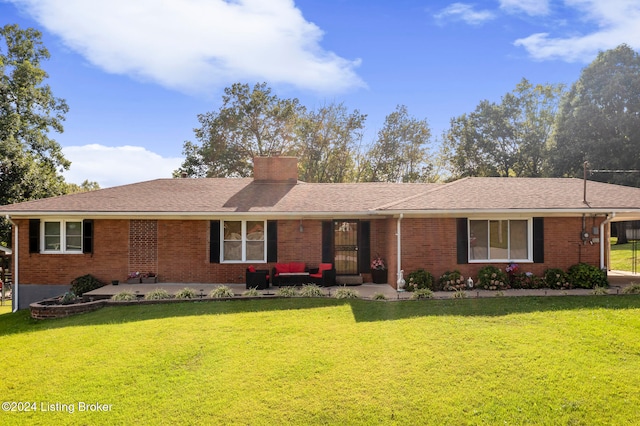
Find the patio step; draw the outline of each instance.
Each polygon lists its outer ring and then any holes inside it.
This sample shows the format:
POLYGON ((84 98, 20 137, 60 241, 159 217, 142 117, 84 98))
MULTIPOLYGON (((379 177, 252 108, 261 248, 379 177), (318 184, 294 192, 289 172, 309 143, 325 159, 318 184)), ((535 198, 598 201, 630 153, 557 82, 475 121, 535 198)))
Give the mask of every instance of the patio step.
POLYGON ((362 276, 358 275, 337 275, 336 278, 336 284, 339 285, 346 285, 348 286, 359 285, 363 284, 363 280, 362 276))

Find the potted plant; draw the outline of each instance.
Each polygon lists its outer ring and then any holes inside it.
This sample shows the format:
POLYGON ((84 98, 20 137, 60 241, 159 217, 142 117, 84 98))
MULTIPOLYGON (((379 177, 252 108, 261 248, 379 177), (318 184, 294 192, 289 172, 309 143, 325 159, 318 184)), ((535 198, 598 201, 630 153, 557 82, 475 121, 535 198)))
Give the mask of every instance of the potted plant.
POLYGON ((133 284, 140 283, 141 281, 140 273, 138 272, 132 272, 134 273, 130 273, 127 277, 127 284, 133 284))
POLYGON ((373 283, 379 284, 383 284, 388 282, 387 269, 384 260, 378 255, 371 261, 371 269, 372 279, 373 283))
POLYGON ((144 283, 157 283, 157 274, 156 274, 152 272, 147 272, 149 273, 142 274, 141 278, 141 282, 144 283))

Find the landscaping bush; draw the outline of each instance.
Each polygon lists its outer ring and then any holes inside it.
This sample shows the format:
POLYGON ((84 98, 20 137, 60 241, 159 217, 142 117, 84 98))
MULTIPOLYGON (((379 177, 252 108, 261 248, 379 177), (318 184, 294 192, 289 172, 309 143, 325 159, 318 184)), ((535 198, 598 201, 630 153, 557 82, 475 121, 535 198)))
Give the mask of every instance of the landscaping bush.
POLYGON ((453 297, 454 299, 458 299, 467 298, 467 294, 466 291, 462 290, 455 290, 453 297))
POLYGON ((413 300, 424 299, 429 299, 433 298, 433 293, 430 289, 422 288, 424 289, 419 289, 415 290, 411 296, 412 301, 413 300))
POLYGON ((254 288, 251 288, 242 293, 243 296, 254 297, 260 296, 261 293, 258 291, 256 287, 252 287, 254 288))
POLYGON ((119 301, 132 301, 137 300, 136 296, 133 292, 129 291, 122 291, 113 295, 110 300, 119 301))
POLYGON ((410 292, 414 291, 418 289, 428 289, 432 290, 434 283, 434 279, 432 275, 428 272, 423 269, 418 269, 418 270, 411 272, 407 277, 405 285, 405 290, 410 292))
POLYGON ((97 278, 89 274, 75 278, 71 283, 71 290, 74 294, 78 296, 82 296, 86 292, 88 292, 104 286, 104 283, 100 282, 97 278))
POLYGON ((65 305, 72 304, 76 302, 77 300, 76 296, 73 291, 69 291, 71 292, 65 292, 63 296, 60 299, 60 304, 65 305))
POLYGON ((283 286, 276 292, 277 296, 284 297, 295 297, 299 294, 298 293, 295 287, 291 286, 283 286))
POLYGON ((235 295, 232 289, 225 285, 222 285, 218 286, 209 293, 209 297, 212 298, 231 298, 235 296, 235 295))
POLYGON ((452 271, 447 271, 441 275, 438 281, 438 288, 434 288, 437 290, 454 291, 458 289, 463 289, 466 285, 464 276, 457 270, 452 271))
POLYGON ((534 289, 541 288, 543 284, 543 280, 530 272, 515 273, 512 278, 511 283, 512 288, 530 289, 534 289))
POLYGON ((300 296, 305 297, 320 297, 324 296, 324 294, 322 290, 318 285, 314 284, 305 284, 307 285, 303 285, 299 293, 300 296))
POLYGON ((492 265, 488 265, 482 268, 481 268, 478 274, 478 287, 483 289, 492 290, 501 290, 510 288, 508 278, 506 273, 502 270, 492 265))
POLYGON ((372 297, 373 300, 387 300, 387 298, 384 293, 378 292, 376 292, 372 297))
POLYGON ((176 292, 175 297, 175 298, 184 299, 192 299, 197 297, 197 293, 194 289, 186 287, 176 292))
POLYGON ((622 291, 623 294, 640 294, 640 283, 633 283, 627 287, 625 287, 622 291))
POLYGON ((546 287, 553 289, 566 289, 570 287, 566 272, 561 269, 555 268, 550 268, 545 271, 543 279, 543 282, 546 287))
POLYGON ((584 263, 580 263, 570 267, 567 274, 570 285, 575 288, 587 288, 604 287, 608 287, 607 277, 606 272, 595 266, 584 263))
POLYGON ((359 297, 359 293, 355 290, 344 287, 339 289, 335 291, 334 297, 337 299, 356 299, 359 297))
POLYGON ((145 295, 145 299, 148 300, 160 300, 169 299, 172 297, 166 290, 159 288, 158 288, 149 292, 145 295))

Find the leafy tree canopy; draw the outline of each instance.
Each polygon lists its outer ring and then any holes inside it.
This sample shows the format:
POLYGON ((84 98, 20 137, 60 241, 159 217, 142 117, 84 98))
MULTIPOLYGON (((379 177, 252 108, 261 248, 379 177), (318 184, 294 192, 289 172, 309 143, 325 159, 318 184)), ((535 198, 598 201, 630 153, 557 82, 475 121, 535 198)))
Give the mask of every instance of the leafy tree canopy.
MULTIPOLYGON (((613 49, 600 53, 594 61, 583 70, 578 81, 572 85, 571 89, 562 103, 558 119, 552 155, 553 173, 557 176, 582 176, 583 161, 588 161, 591 169, 622 170, 640 169, 640 152, 638 148, 640 141, 640 55, 624 44, 613 49)), ((606 182, 640 186, 640 173, 596 173, 591 178, 606 182)))

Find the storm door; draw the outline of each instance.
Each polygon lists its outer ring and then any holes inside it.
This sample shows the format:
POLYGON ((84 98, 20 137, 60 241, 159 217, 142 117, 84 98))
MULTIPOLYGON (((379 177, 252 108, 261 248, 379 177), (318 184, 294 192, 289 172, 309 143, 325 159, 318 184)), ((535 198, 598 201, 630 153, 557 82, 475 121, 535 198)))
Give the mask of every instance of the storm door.
POLYGON ((355 275, 359 273, 358 254, 358 236, 359 238, 358 228, 359 222, 356 220, 338 220, 333 222, 334 230, 334 255, 336 271, 337 275, 355 275))

